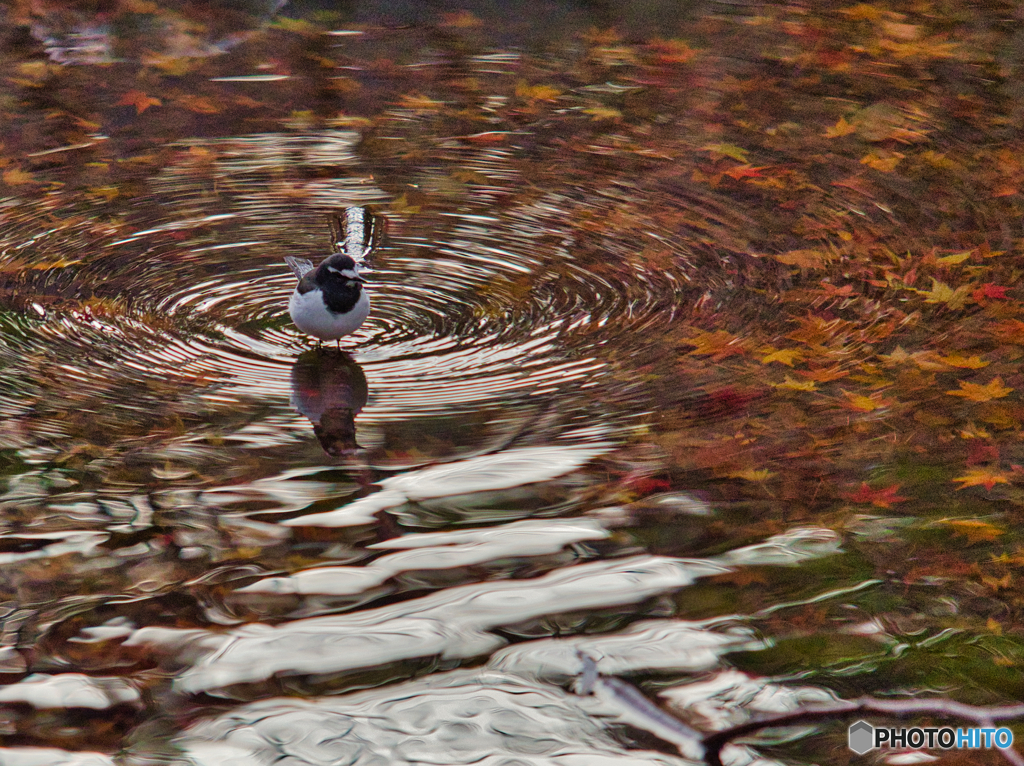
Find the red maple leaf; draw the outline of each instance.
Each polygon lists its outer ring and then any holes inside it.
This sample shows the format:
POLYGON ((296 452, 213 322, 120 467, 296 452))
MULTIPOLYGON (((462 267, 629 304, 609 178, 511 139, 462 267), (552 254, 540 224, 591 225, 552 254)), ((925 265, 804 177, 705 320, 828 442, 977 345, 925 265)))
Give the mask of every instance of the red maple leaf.
POLYGON ((858 503, 869 503, 877 507, 884 508, 888 508, 893 503, 902 502, 910 499, 896 494, 900 486, 898 483, 885 488, 873 489, 866 483, 862 483, 859 489, 855 492, 846 496, 848 500, 858 503))
POLYGON ((997 462, 1000 456, 998 446, 986 441, 978 440, 972 440, 968 446, 967 465, 972 466, 984 463, 997 462))
POLYGON ((1003 300, 1007 299, 1006 291, 1009 287, 995 285, 994 283, 984 283, 972 293, 973 299, 977 302, 981 302, 986 299, 999 300, 1003 300))

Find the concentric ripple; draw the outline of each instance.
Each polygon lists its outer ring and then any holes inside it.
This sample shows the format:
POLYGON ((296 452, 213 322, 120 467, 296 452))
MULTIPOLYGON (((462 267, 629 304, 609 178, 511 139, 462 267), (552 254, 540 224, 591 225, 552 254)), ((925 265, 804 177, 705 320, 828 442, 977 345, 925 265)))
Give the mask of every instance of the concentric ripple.
MULTIPOLYGON (((232 437, 260 446, 291 441, 309 425, 288 406, 292 364, 309 341, 294 329, 285 310, 294 279, 282 260, 286 254, 316 259, 329 251, 327 216, 351 205, 374 205, 386 212, 392 200, 367 176, 355 154, 356 133, 337 131, 314 134, 268 134, 185 144, 129 207, 119 200, 87 203, 57 191, 33 200, 4 200, 6 225, 0 236, 0 284, 5 332, 1 355, 6 372, 5 411, 26 413, 48 385, 72 390, 84 410, 114 409, 152 416, 162 408, 210 422, 210 413, 232 411, 233 420, 246 422, 232 437)), ((369 381, 369 401, 358 421, 366 445, 396 446, 383 425, 412 417, 446 419, 479 412, 504 435, 542 426, 555 434, 605 438, 633 414, 627 409, 603 406, 623 385, 608 374, 611 364, 643 346, 646 333, 671 323, 687 299, 708 289, 714 279, 697 275, 701 232, 658 231, 631 213, 641 192, 623 185, 599 193, 568 187, 496 207, 492 203, 518 184, 509 153, 491 148, 470 157, 473 174, 488 178, 449 209, 400 209, 390 215, 390 239, 371 263, 372 318, 346 344, 369 381), (558 391, 558 415, 552 418, 545 401, 558 391)), ((64 412, 35 409, 35 433, 68 433, 64 412)), ((714 227, 716 213, 700 215, 714 227)), ((660 201, 646 189, 647 204, 660 201)))

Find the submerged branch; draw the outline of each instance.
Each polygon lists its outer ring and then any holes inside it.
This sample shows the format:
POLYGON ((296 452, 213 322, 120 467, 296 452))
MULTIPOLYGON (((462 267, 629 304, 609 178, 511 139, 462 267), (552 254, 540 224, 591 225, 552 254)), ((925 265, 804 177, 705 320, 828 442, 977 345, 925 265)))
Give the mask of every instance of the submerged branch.
MULTIPOLYGON (((967 721, 983 728, 992 728, 993 722, 1024 719, 1024 704, 987 707, 971 705, 944 698, 895 700, 866 697, 804 707, 788 713, 756 719, 701 737, 698 732, 654 703, 628 682, 599 674, 595 660, 582 652, 578 654, 584 666, 577 682, 577 694, 605 694, 611 696, 632 714, 633 723, 654 733, 672 732, 670 738, 688 757, 701 759, 709 766, 723 766, 721 752, 725 746, 737 738, 769 728, 792 726, 825 721, 837 721, 860 715, 882 715, 900 719, 921 716, 967 721)), ((1024 766, 1024 758, 1012 746, 998 750, 1012 766, 1024 766)))

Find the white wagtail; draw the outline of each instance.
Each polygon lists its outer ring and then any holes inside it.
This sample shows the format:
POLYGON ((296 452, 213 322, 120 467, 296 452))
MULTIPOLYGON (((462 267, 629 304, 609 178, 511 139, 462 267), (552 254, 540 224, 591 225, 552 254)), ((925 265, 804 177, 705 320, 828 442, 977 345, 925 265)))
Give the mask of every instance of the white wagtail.
POLYGON ((378 244, 382 232, 379 220, 365 208, 355 207, 346 210, 344 224, 337 216, 331 219, 332 239, 335 252, 315 267, 308 259, 287 256, 285 260, 299 281, 289 300, 289 313, 294 323, 300 330, 321 340, 338 340, 359 328, 369 315, 370 301, 364 286, 366 280, 360 276, 360 268, 378 244))

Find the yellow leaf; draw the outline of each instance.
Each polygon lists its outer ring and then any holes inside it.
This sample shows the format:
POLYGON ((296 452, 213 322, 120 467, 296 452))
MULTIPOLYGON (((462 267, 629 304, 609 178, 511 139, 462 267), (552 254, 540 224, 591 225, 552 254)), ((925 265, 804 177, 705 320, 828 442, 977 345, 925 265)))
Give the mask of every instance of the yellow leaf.
POLYGON ((839 12, 853 20, 861 20, 874 21, 882 17, 884 10, 877 7, 866 3, 862 3, 842 10, 839 12))
POLYGON ((939 356, 938 358, 947 365, 954 367, 968 369, 979 369, 988 366, 990 363, 981 359, 978 355, 967 357, 957 354, 952 354, 945 357, 939 356))
POLYGON ((198 68, 201 59, 187 57, 176 55, 170 55, 166 56, 150 56, 145 59, 146 64, 154 67, 164 73, 171 76, 182 76, 198 68))
POLYGON ((765 481, 776 474, 766 469, 746 469, 740 471, 732 472, 725 475, 729 478, 738 478, 756 482, 765 481))
POLYGON ((1002 635, 1002 628, 1000 624, 993 617, 989 617, 986 624, 986 628, 992 633, 996 635, 1002 635))
POLYGON ((978 519, 945 519, 936 523, 952 528, 956 534, 967 537, 969 542, 976 542, 991 541, 1005 534, 1005 530, 989 523, 978 519))
MULTIPOLYGON (((976 468, 968 471, 965 475, 952 479, 952 481, 961 482, 960 490, 970 487, 977 486, 984 486, 987 490, 991 490, 995 484, 1009 484, 1010 475, 987 468, 976 468)), ((959 522, 965 524, 976 524, 982 522, 959 522)))
POLYGON ((319 29, 311 23, 302 19, 279 16, 275 18, 273 26, 287 32, 302 34, 315 34, 319 32, 319 29))
POLYGON ((688 343, 697 347, 688 354, 700 356, 704 355, 708 356, 729 355, 743 353, 744 349, 739 338, 723 330, 701 333, 693 338, 688 339, 688 343))
POLYGON ((960 438, 966 439, 991 439, 991 433, 975 424, 971 423, 959 431, 960 438))
POLYGON ((554 100, 561 95, 561 91, 553 86, 545 85, 530 85, 525 82, 520 82, 516 87, 516 95, 525 98, 536 100, 554 100))
POLYGON ((787 375, 783 383, 775 384, 775 388, 803 391, 816 391, 817 389, 815 382, 811 380, 799 381, 787 375))
POLYGON ((824 135, 828 138, 835 138, 849 135, 856 132, 856 126, 847 121, 844 117, 840 117, 836 124, 826 129, 824 135))
POLYGON ((969 250, 964 252, 954 254, 942 257, 936 259, 937 262, 942 264, 953 265, 961 263, 970 258, 973 252, 969 250))
POLYGON ((406 194, 403 194, 390 202, 390 211, 397 215, 408 214, 416 214, 420 212, 422 206, 410 204, 406 194))
POLYGON ((748 163, 747 150, 731 144, 725 143, 709 145, 702 147, 702 151, 708 151, 712 153, 724 156, 729 157, 743 163, 748 163))
POLYGON ((899 164, 905 156, 898 152, 893 152, 882 155, 872 152, 862 158, 860 162, 874 169, 887 173, 892 172, 899 164))
POLYGON ((847 399, 844 407, 860 412, 870 412, 883 407, 892 403, 877 396, 871 397, 844 391, 844 395, 847 399))
POLYGON ((760 359, 762 364, 769 364, 773 362, 778 362, 787 366, 792 367, 795 361, 800 361, 805 357, 799 350, 793 349, 783 349, 781 350, 771 350, 764 356, 760 359))
POLYGON ((940 362, 936 353, 931 351, 919 351, 911 353, 904 350, 901 346, 897 346, 891 355, 879 355, 879 359, 883 361, 886 365, 900 364, 908 362, 913 362, 919 369, 930 371, 943 371, 949 366, 940 362))
POLYGON ((1005 387, 1000 377, 996 377, 987 384, 983 385, 960 381, 961 390, 955 391, 945 391, 949 395, 962 397, 971 401, 980 402, 985 402, 1005 397, 1015 389, 1005 387))
POLYGON ((932 289, 927 291, 911 288, 915 292, 925 297, 925 303, 942 303, 954 309, 963 307, 972 289, 969 285, 959 287, 954 290, 948 285, 932 278, 932 289))
POLYGON ((584 113, 590 115, 595 120, 619 120, 623 115, 619 110, 611 107, 602 106, 588 108, 583 110, 584 113))
POLYGON ((102 186, 98 187, 91 187, 87 190, 90 195, 100 197, 109 202, 116 198, 120 195, 120 190, 115 186, 102 186))
POLYGON ((879 358, 889 364, 901 364, 913 359, 912 355, 900 346, 897 346, 890 355, 879 354, 879 358))

